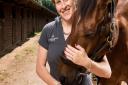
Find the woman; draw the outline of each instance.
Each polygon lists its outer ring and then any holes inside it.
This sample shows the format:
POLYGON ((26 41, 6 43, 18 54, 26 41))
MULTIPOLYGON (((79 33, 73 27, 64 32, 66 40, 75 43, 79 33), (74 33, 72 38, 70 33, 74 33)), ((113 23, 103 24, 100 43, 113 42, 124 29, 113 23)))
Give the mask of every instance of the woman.
MULTIPOLYGON (((66 44, 66 40, 70 34, 71 32, 72 27, 72 23, 73 17, 72 17, 75 10, 75 4, 74 0, 52 0, 60 17, 58 17, 53 21, 44 26, 41 36, 39 40, 39 46, 38 53, 37 64, 36 69, 37 73, 43 81, 44 81, 49 85, 61 85, 59 81, 57 69, 57 65, 59 58, 62 54, 64 52, 66 56, 66 58, 70 60, 74 63, 78 65, 80 65, 84 67, 90 71, 91 72, 98 76, 108 78, 111 76, 111 70, 107 59, 105 55, 103 59, 100 63, 99 63, 92 61, 88 56, 85 51, 81 46, 77 45, 76 44, 76 48, 71 47, 73 46, 67 45, 66 50, 65 48, 66 44), (45 66, 47 61, 48 61, 50 68, 50 74, 47 70, 45 66)), ((86 75, 85 84, 83 85, 92 85, 92 82, 90 78, 90 75, 86 75)))

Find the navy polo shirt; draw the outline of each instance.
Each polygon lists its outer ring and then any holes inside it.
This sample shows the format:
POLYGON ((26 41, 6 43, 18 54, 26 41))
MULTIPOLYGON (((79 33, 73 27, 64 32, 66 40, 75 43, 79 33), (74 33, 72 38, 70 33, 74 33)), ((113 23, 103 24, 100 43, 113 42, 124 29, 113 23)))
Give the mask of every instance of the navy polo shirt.
POLYGON ((64 48, 66 44, 66 42, 64 38, 63 30, 62 25, 60 21, 60 17, 56 17, 58 18, 55 18, 55 20, 45 25, 42 31, 42 33, 39 40, 39 44, 48 50, 48 53, 47 58, 50 68, 50 72, 52 76, 58 80, 58 79, 57 72, 58 74, 57 69, 58 59, 60 59, 59 57, 63 54, 64 48))

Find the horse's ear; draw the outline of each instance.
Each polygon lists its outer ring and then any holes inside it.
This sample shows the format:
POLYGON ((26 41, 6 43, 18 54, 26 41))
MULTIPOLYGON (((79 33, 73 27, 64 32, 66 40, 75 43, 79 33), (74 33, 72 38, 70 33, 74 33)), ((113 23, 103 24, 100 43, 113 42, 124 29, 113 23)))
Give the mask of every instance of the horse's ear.
POLYGON ((114 4, 116 6, 118 2, 118 0, 108 0, 108 4, 109 2, 113 2, 111 3, 114 4))
POLYGON ((115 8, 115 0, 109 0, 106 2, 107 6, 108 13, 112 14, 112 16, 113 16, 115 8))
POLYGON ((117 7, 118 0, 115 0, 115 3, 117 7))

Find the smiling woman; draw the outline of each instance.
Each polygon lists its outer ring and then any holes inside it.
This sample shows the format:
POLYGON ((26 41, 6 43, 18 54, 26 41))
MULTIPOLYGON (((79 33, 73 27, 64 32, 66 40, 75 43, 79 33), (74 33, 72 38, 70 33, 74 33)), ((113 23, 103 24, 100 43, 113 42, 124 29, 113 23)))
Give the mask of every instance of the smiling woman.
POLYGON ((58 63, 60 59, 61 55, 63 55, 63 51, 64 51, 66 45, 66 41, 71 32, 72 26, 72 19, 73 21, 72 15, 73 15, 75 10, 74 9, 74 1, 72 0, 52 0, 57 11, 60 16, 56 18, 55 19, 55 20, 45 25, 42 31, 41 38, 40 36, 39 43, 39 48, 38 52, 37 65, 36 67, 37 73, 40 77, 43 80, 49 85, 61 85, 60 76, 59 78, 58 71, 58 63), (50 68, 50 72, 49 74, 46 68, 45 65, 47 61, 48 61, 50 68))

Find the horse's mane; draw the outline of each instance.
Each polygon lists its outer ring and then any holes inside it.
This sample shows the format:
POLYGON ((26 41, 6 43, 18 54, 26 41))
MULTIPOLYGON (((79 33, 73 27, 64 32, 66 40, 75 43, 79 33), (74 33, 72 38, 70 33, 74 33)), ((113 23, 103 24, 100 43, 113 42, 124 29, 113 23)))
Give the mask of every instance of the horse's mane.
POLYGON ((80 19, 82 19, 86 17, 89 17, 92 13, 96 6, 96 2, 97 4, 96 0, 78 0, 77 4, 78 2, 77 7, 77 12, 80 17, 80 19))

